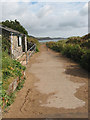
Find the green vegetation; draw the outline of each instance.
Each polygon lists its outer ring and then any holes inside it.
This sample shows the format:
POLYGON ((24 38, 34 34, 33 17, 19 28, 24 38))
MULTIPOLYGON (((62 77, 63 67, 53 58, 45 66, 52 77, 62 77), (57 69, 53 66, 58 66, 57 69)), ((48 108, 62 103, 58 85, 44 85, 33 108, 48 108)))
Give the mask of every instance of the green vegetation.
POLYGON ((90 68, 89 64, 90 58, 90 34, 88 35, 86 35, 82 37, 72 37, 68 38, 65 42, 64 40, 62 41, 54 42, 50 42, 46 43, 47 47, 48 47, 58 52, 60 52, 67 57, 72 59, 73 60, 77 62, 85 69, 90 72, 90 68))
POLYGON ((2 99, 2 101, 0 103, 3 107, 3 105, 5 101, 5 106, 4 107, 10 106, 13 102, 15 97, 15 92, 10 94, 9 96, 7 93, 7 91, 9 86, 12 81, 13 83, 13 80, 17 77, 19 77, 19 85, 17 89, 18 91, 19 86, 22 86, 23 88, 24 80, 21 80, 22 72, 25 71, 26 67, 22 66, 18 61, 14 60, 8 55, 7 51, 3 51, 2 58, 2 85, 1 83, 2 87, 2 94, 0 96, 2 99))
POLYGON ((12 80, 18 76, 19 76, 19 79, 22 75, 22 71, 26 70, 25 69, 25 67, 21 65, 18 61, 11 59, 11 58, 7 53, 7 51, 4 52, 3 50, 2 59, 2 79, 3 85, 2 86, 4 90, 7 90, 8 89, 8 85, 12 82, 12 80))
MULTIPOLYGON (((11 58, 11 43, 9 38, 6 34, 6 36, 2 35, 1 38, 2 36, 2 47, 0 43, 0 48, 2 48, 2 54, 0 51, 0 55, 2 56, 1 60, 2 58, 2 63, 1 62, 0 60, 0 66, 1 68, 1 63, 2 65, 2 72, 1 70, 0 74, 2 74, 2 81, 0 81, 0 90, 2 87, 2 93, 0 94, 0 98, 2 98, 2 100, 0 99, 1 100, 0 103, 5 109, 6 107, 11 105, 13 103, 15 96, 15 92, 21 89, 22 88, 25 81, 25 77, 23 80, 22 77, 22 72, 25 71, 26 67, 21 65, 20 62, 17 61, 11 58), (14 93, 8 94, 7 92, 8 88, 11 82, 12 84, 13 80, 17 78, 18 77, 19 79, 19 83, 17 87, 16 91, 12 92, 14 93)), ((38 47, 39 49, 39 43, 37 39, 33 37, 28 36, 28 33, 22 25, 17 20, 13 21, 6 20, 5 22, 2 22, 2 25, 4 25, 8 27, 18 31, 22 33, 27 35, 28 39, 28 42, 31 42, 32 44, 36 44, 37 48, 36 46, 36 52, 40 51, 39 50, 38 47)))
MULTIPOLYGON (((8 88, 10 84, 11 83, 12 83, 15 78, 19 77, 19 85, 18 87, 22 85, 23 87, 24 80, 21 80, 23 70, 24 72, 26 68, 26 67, 21 65, 20 62, 16 61, 17 60, 12 59, 9 53, 9 49, 8 49, 10 46, 10 41, 6 38, 3 36, 2 39, 2 83, 1 81, 0 86, 2 86, 2 94, 0 94, 0 98, 2 98, 2 102, 1 100, 0 103, 2 106, 5 104, 4 108, 12 104, 14 100, 15 96, 15 92, 10 94, 9 96, 7 93, 8 88)), ((18 88, 17 89, 18 91, 18 88)))
POLYGON ((16 20, 14 21, 13 21, 9 20, 11 21, 7 20, 5 21, 4 22, 3 20, 2 25, 4 25, 8 27, 18 31, 24 34, 28 35, 28 33, 25 29, 20 23, 20 22, 16 20))
POLYGON ((25 76, 24 79, 20 81, 18 85, 16 90, 18 91, 19 89, 20 91, 21 87, 22 89, 25 82, 25 78, 26 80, 25 76))
POLYGON ((22 89, 25 82, 25 76, 24 79, 19 81, 19 83, 16 89, 17 90, 12 93, 8 95, 6 91, 7 90, 2 89, 2 94, 0 96, 2 99, 0 102, 0 104, 2 107, 4 111, 5 109, 6 108, 12 104, 13 103, 16 96, 15 97, 15 93, 21 89, 21 87, 22 89), (5 106, 2 105, 6 104, 5 105, 5 106))
POLYGON ((2 94, 0 96, 2 99, 0 102, 0 106, 2 106, 2 109, 5 110, 5 108, 6 108, 12 104, 14 102, 15 96, 16 91, 15 91, 9 95, 7 94, 5 90, 2 90, 2 94))
POLYGON ((27 40, 29 40, 27 41, 33 43, 31 44, 36 44, 36 52, 39 52, 40 43, 39 43, 38 39, 32 36, 28 36, 27 40))
MULTIPOLYGON (((20 22, 16 20, 12 21, 10 20, 5 20, 7 21, 3 21, 2 24, 3 25, 18 31, 22 33, 27 35, 27 42, 31 42, 32 44, 36 44, 36 48, 37 46, 36 51, 37 53, 39 50, 39 43, 38 39, 32 36, 29 36, 27 31, 25 29, 20 23, 20 22)), ((10 40, 8 37, 4 36, 2 36, 3 38, 2 45, 4 50, 6 50, 7 48, 9 55, 10 53, 10 49, 11 45, 10 40)))
POLYGON ((2 43, 1 45, 2 41, 1 39, 3 38, 0 36, 0 95, 2 92, 2 69, 1 71, 2 67, 2 43))
POLYGON ((7 51, 9 55, 11 52, 10 47, 11 49, 11 43, 9 38, 5 36, 2 36, 2 51, 7 51))

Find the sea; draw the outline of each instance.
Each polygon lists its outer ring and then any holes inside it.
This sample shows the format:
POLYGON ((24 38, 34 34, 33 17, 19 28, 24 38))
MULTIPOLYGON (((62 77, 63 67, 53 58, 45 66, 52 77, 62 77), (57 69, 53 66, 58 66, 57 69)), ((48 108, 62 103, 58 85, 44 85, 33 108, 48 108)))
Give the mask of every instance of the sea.
POLYGON ((51 39, 47 40, 39 40, 40 43, 44 43, 52 41, 56 42, 61 40, 63 39, 54 39, 50 40, 51 39))

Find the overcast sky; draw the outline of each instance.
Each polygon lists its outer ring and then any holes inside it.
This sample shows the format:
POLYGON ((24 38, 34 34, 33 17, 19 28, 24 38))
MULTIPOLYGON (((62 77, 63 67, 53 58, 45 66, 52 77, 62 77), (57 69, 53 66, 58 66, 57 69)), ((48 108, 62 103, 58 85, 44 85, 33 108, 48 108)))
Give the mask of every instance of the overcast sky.
POLYGON ((15 20, 15 19, 19 20, 21 24, 25 27, 29 34, 29 35, 45 37, 45 36, 54 37, 62 37, 77 36, 81 36, 88 33, 88 3, 86 2, 20 2, 16 1, 18 2, 7 2, 2 3, 2 20, 7 20, 5 19, 11 20, 15 20))

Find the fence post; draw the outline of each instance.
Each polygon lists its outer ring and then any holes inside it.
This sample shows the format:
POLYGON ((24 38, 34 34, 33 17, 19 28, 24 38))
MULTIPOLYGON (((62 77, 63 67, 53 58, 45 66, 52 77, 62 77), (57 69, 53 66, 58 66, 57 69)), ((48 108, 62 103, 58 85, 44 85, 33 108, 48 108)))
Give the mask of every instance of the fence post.
POLYGON ((36 43, 35 46, 34 50, 36 53, 36 43))
POLYGON ((26 65, 28 63, 27 56, 27 50, 26 53, 26 65))
POLYGON ((26 51, 26 65, 28 63, 28 55, 29 55, 29 60, 30 60, 30 57, 34 52, 36 52, 36 44, 35 44, 28 50, 29 54, 27 54, 27 51, 26 51), (33 48, 33 50, 31 50, 33 48), (30 51, 32 51, 30 52, 30 51), (34 48, 33 47, 34 47, 34 48))

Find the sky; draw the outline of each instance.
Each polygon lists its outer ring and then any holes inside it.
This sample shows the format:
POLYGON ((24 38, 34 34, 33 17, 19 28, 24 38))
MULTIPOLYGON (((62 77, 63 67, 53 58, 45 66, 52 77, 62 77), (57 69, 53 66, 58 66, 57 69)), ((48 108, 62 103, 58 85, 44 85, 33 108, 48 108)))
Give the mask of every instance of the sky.
POLYGON ((83 2, 63 2, 59 2, 52 1, 52 2, 49 0, 51 2, 45 2, 35 1, 33 2, 29 0, 23 0, 23 2, 20 0, 15 0, 12 2, 9 0, 8 1, 10 2, 7 2, 4 0, 1 3, 0 1, 0 5, 2 8, 2 17, 1 21, 10 20, 15 20, 15 19, 19 20, 22 25, 23 25, 30 35, 37 37, 63 37, 78 36, 82 36, 88 33, 88 5, 87 0, 83 2), (26 1, 28 2, 25 2, 26 1))

